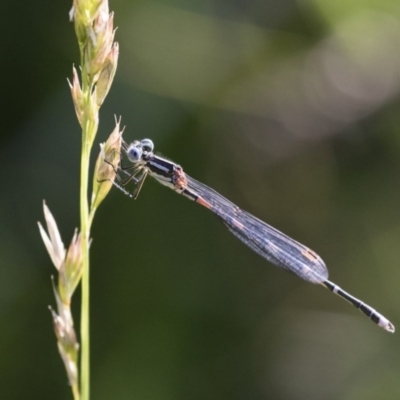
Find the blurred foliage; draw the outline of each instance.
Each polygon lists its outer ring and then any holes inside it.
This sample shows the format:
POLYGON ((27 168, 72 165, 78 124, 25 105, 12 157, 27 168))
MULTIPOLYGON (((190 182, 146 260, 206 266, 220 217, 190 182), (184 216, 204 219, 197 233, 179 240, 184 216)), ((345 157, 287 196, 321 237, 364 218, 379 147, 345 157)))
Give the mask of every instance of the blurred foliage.
MULTIPOLYGON (((310 0, 306 1, 138 1, 110 1, 118 29, 116 38, 120 45, 120 60, 115 83, 103 108, 98 143, 103 142, 114 126, 114 114, 122 116, 126 141, 150 136, 159 151, 182 165, 187 173, 217 190, 243 208, 316 250, 326 261, 334 281, 377 308, 396 324, 400 317, 398 299, 400 224, 400 122, 399 103, 400 81, 400 5, 393 1, 310 0)), ((136 203, 114 189, 100 209, 94 223, 92 251, 92 399, 364 399, 399 399, 400 345, 398 335, 389 335, 327 291, 304 282, 273 267, 238 242, 210 213, 148 179, 136 203)), ((47 1, 23 1, 3 4, 2 74, 3 104, 1 147, 3 193, 0 199, 0 251, 1 393, 7 399, 70 399, 70 393, 58 353, 47 304, 54 304, 51 283, 52 266, 39 237, 36 221, 42 218, 42 199, 46 199, 66 239, 78 224, 78 191, 80 134, 66 80, 78 58, 78 47, 68 15, 70 4, 47 1)))

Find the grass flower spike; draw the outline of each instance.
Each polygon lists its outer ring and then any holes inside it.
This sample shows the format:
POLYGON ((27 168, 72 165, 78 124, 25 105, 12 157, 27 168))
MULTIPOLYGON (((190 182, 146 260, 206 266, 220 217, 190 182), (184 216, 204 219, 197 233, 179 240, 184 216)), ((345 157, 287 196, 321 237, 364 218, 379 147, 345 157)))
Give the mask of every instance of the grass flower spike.
POLYGON ((78 121, 82 127, 83 113, 83 98, 82 91, 79 80, 78 74, 74 66, 73 68, 73 75, 72 84, 68 79, 68 84, 69 84, 74 105, 78 121))
POLYGON ((110 88, 116 71, 118 59, 119 52, 119 48, 118 43, 114 43, 114 44, 106 59, 105 60, 100 73, 95 90, 96 104, 100 107, 108 93, 110 88))
POLYGON ((75 231, 63 265, 59 272, 59 292, 61 300, 64 304, 70 304, 72 296, 77 286, 81 279, 82 275, 82 263, 81 240, 81 235, 75 231))
POLYGON ((68 251, 65 250, 56 222, 47 205, 43 203, 44 212, 48 234, 39 222, 38 223, 41 235, 50 256, 59 274, 58 286, 56 287, 53 279, 53 288, 56 299, 58 314, 50 307, 50 310, 52 314, 54 327, 57 339, 58 348, 66 369, 70 384, 74 395, 74 399, 79 399, 78 374, 78 352, 79 346, 73 324, 73 320, 70 306, 72 296, 81 277, 82 271, 82 262, 79 242, 81 236, 75 232, 73 239, 68 251))
POLYGON ((94 172, 92 198, 90 214, 92 219, 97 208, 111 189, 115 178, 115 171, 119 163, 120 157, 120 151, 122 139, 122 132, 120 129, 120 120, 116 120, 115 128, 105 143, 100 144, 100 153, 97 159, 94 172))
POLYGON ((63 262, 64 262, 66 250, 65 250, 57 225, 53 216, 44 201, 43 206, 46 223, 49 234, 48 235, 42 226, 39 221, 38 224, 41 236, 44 243, 52 261, 57 270, 60 270, 63 262))
POLYGON ((50 307, 49 308, 51 313, 52 313, 54 329, 56 335, 59 352, 64 363, 69 381, 73 392, 74 398, 76 400, 80 398, 78 383, 78 354, 79 346, 76 340, 76 335, 72 324, 68 324, 66 319, 59 315, 50 307))
POLYGON ((73 67, 73 74, 69 84, 77 118, 82 130, 82 141, 80 187, 80 231, 74 234, 67 251, 62 241, 55 220, 45 204, 44 209, 47 231, 39 224, 40 233, 53 263, 59 272, 57 285, 53 284, 57 305, 57 311, 51 310, 60 353, 65 365, 75 400, 89 400, 90 389, 89 316, 89 258, 90 230, 95 212, 111 188, 114 178, 114 169, 118 166, 121 143, 120 121, 116 121, 116 127, 105 144, 101 145, 101 152, 95 168, 93 188, 89 209, 88 193, 89 189, 89 170, 91 149, 98 130, 99 120, 99 110, 109 91, 117 68, 119 51, 118 44, 114 42, 115 30, 113 25, 114 15, 109 12, 108 0, 73 0, 73 5, 69 15, 74 24, 80 51, 80 59, 79 68, 73 67), (81 281, 82 295, 80 329, 80 346, 74 329, 71 308, 72 296, 81 281), (80 368, 78 367, 79 349, 81 349, 80 360, 80 368), (108 165, 104 160, 110 161, 108 165))

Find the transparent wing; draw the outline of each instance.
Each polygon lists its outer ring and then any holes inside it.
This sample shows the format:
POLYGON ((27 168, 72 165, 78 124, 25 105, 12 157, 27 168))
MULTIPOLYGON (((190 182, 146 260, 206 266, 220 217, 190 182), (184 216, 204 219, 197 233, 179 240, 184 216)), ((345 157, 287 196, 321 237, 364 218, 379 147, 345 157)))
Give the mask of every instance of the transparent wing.
POLYGON ((315 252, 245 211, 244 211, 212 189, 190 177, 186 175, 188 184, 188 188, 194 191, 211 205, 211 209, 222 221, 227 228, 240 240, 254 251, 272 263, 292 273, 309 282, 316 283, 321 283, 328 279, 328 271, 324 262, 315 252))

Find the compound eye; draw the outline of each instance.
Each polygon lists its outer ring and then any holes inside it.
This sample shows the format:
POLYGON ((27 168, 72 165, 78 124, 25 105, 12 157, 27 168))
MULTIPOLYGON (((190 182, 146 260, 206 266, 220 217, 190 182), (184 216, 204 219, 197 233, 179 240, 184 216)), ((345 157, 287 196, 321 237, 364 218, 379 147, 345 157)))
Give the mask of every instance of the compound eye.
POLYGON ((154 148, 154 144, 152 140, 148 139, 143 139, 141 142, 142 147, 144 151, 149 152, 153 152, 154 148))
POLYGON ((134 145, 132 145, 128 148, 127 153, 128 158, 132 163, 136 163, 141 160, 142 154, 142 150, 141 148, 134 145))

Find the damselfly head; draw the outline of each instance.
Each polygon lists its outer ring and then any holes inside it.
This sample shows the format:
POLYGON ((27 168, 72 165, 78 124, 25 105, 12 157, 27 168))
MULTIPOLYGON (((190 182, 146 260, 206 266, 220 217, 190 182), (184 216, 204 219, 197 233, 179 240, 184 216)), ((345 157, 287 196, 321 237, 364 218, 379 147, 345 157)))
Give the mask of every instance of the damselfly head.
POLYGON ((153 141, 149 139, 144 139, 140 141, 135 141, 130 144, 129 145, 125 144, 125 151, 130 162, 137 164, 141 161, 147 161, 149 157, 153 156, 154 145, 153 141))

